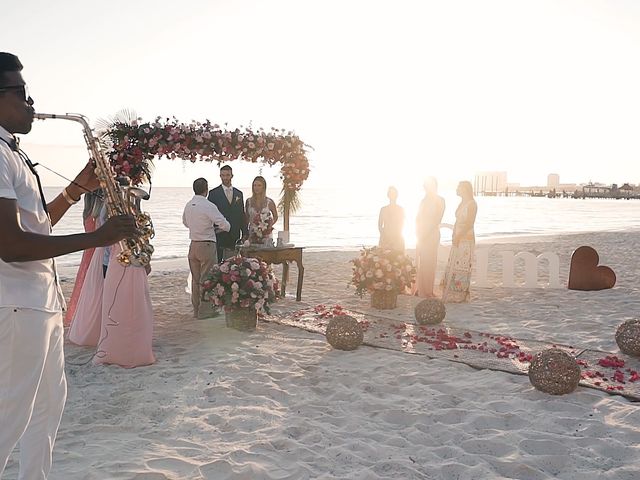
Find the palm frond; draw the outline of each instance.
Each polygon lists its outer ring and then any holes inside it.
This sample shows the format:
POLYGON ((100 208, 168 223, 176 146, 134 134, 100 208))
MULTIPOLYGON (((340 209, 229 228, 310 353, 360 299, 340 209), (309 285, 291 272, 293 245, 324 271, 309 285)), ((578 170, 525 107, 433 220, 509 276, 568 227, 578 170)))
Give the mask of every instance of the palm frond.
POLYGON ((123 108, 112 116, 108 118, 103 118, 96 120, 94 126, 96 130, 102 135, 111 128, 115 125, 120 123, 125 124, 132 124, 138 117, 137 113, 133 109, 123 108))
POLYGON ((297 191, 283 188, 281 192, 280 199, 278 203, 278 209, 283 215, 287 210, 289 214, 295 213, 299 209, 301 205, 301 200, 299 195, 297 191))

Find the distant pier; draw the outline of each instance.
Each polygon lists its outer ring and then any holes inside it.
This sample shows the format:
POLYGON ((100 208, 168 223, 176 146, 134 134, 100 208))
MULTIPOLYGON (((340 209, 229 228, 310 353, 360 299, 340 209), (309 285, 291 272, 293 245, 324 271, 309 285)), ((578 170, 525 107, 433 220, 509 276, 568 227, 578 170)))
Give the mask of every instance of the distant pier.
POLYGON ((481 190, 476 192, 476 195, 483 196, 514 197, 536 197, 559 198, 567 198, 584 199, 589 198, 612 199, 640 199, 640 191, 626 184, 619 188, 616 184, 608 186, 588 184, 570 192, 547 187, 526 187, 508 188, 502 191, 491 191, 481 190))

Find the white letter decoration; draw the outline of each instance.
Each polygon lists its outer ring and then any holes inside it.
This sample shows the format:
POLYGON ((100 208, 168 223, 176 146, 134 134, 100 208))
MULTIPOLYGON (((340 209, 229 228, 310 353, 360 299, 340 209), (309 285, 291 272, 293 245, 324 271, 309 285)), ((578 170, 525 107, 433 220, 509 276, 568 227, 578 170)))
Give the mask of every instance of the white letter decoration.
MULTIPOLYGON (((552 252, 543 252, 536 256, 529 252, 524 252, 502 251, 500 254, 502 258, 502 286, 509 288, 521 287, 530 288, 540 288, 545 286, 549 288, 561 288, 559 276, 560 276, 559 259, 558 255, 552 252), (523 259, 525 279, 523 285, 516 285, 514 277, 516 260, 523 259), (539 285, 539 270, 540 265, 543 260, 548 261, 548 268, 549 280, 547 285, 539 285)), ((489 247, 476 248, 475 257, 476 261, 475 268, 476 279, 475 283, 477 287, 489 287, 488 277, 489 247)))

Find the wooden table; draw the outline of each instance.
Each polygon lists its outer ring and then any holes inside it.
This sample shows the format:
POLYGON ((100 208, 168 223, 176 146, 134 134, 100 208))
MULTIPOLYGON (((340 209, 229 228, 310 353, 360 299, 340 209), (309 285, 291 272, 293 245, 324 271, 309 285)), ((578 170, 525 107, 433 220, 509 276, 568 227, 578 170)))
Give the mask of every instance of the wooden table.
POLYGON ((302 251, 304 247, 268 247, 249 246, 245 247, 241 247, 240 252, 243 256, 255 257, 260 259, 269 264, 283 264, 283 272, 281 286, 281 296, 285 297, 286 284, 288 280, 289 268, 289 262, 293 261, 297 264, 298 274, 296 296, 296 301, 301 301, 301 296, 304 273, 304 268, 302 260, 302 251))

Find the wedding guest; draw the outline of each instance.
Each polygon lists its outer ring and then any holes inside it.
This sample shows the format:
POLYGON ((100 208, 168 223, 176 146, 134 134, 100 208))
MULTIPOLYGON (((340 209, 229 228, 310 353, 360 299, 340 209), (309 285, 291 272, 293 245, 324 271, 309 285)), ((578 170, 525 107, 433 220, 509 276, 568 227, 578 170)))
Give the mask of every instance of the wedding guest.
POLYGON ((217 235, 221 236, 223 232, 229 232, 231 225, 219 210, 214 203, 207 201, 208 182, 205 178, 197 178, 193 184, 194 197, 185 206, 182 219, 184 224, 189 230, 189 237, 191 241, 189 249, 188 258, 192 278, 191 295, 194 317, 199 318, 204 318, 214 313, 211 305, 201 302, 200 285, 213 265, 218 262, 217 235))
POLYGON ((232 186, 231 182, 233 177, 233 172, 231 166, 223 165, 220 170, 221 185, 211 190, 208 195, 208 200, 214 204, 230 224, 230 228, 228 232, 220 232, 217 238, 217 253, 218 261, 225 260, 225 248, 227 252, 234 251, 238 240, 242 238, 247 238, 247 228, 245 214, 243 193, 238 189, 232 186))
POLYGON ((261 176, 256 176, 252 183, 252 196, 247 199, 246 204, 246 222, 248 226, 249 239, 251 243, 262 244, 268 244, 272 237, 273 227, 278 218, 277 208, 274 201, 266 195, 267 184, 265 179, 261 176))
POLYGON ((424 183, 425 196, 420 204, 416 222, 417 243, 416 248, 417 267, 416 288, 416 295, 423 297, 434 297, 434 286, 437 264, 438 248, 440 244, 440 226, 445 208, 445 200, 437 194, 437 182, 435 178, 429 176, 424 183))
POLYGON ((443 302, 468 302, 475 242, 474 225, 477 213, 477 205, 474 198, 472 184, 467 181, 461 181, 456 190, 457 195, 461 197, 461 201, 456 210, 451 250, 443 284, 443 302))
POLYGON ((15 134, 29 134, 34 118, 33 100, 29 95, 21 72, 22 64, 14 54, 1 52, 0 57, 0 223, 2 230, 0 237, 0 477, 15 446, 20 441, 20 479, 46 479, 51 468, 52 452, 66 397, 66 380, 64 372, 63 329, 62 311, 64 303, 55 266, 54 257, 82 250, 109 245, 121 239, 138 235, 134 218, 130 216, 115 216, 94 232, 60 236, 51 236, 51 229, 80 198, 83 193, 97 189, 100 185, 89 162, 69 185, 52 202, 46 202, 35 166, 18 146, 15 134))
POLYGON ((388 188, 387 196, 389 200, 389 204, 381 208, 379 215, 378 227, 380 235, 379 246, 382 248, 404 253, 405 247, 404 240, 402 234, 404 223, 404 211, 402 207, 397 204, 398 190, 392 186, 388 188))

